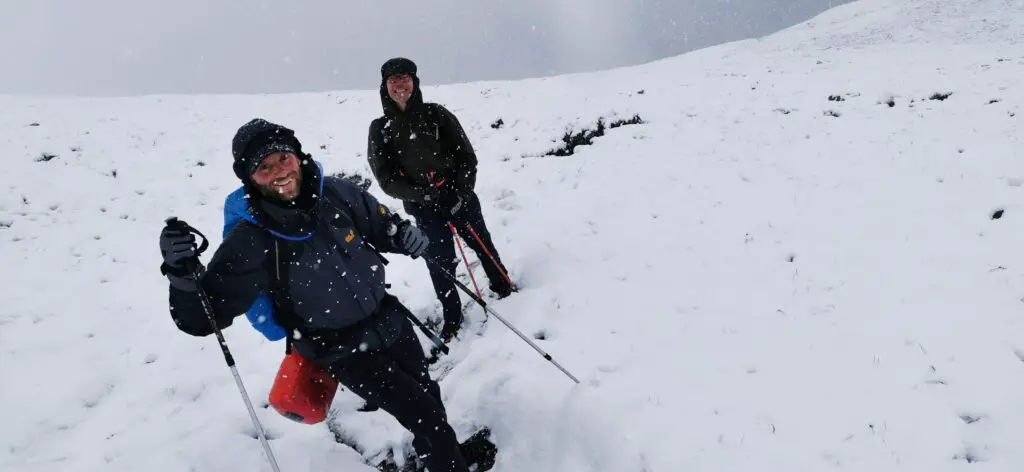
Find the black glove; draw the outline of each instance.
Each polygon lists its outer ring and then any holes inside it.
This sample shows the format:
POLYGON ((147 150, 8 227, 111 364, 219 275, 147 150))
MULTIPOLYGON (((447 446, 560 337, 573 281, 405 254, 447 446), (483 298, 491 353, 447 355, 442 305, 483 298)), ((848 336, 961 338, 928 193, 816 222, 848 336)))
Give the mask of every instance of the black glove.
POLYGON ((429 240, 423 231, 412 225, 409 221, 405 220, 398 223, 394 239, 394 243, 397 248, 414 258, 421 256, 426 250, 429 245, 429 240))
POLYGON ((173 285, 182 289, 194 289, 194 275, 187 269, 193 264, 202 269, 197 256, 196 240, 194 235, 187 230, 178 225, 167 224, 161 232, 160 237, 160 248, 164 262, 161 266, 162 274, 167 275, 173 285))

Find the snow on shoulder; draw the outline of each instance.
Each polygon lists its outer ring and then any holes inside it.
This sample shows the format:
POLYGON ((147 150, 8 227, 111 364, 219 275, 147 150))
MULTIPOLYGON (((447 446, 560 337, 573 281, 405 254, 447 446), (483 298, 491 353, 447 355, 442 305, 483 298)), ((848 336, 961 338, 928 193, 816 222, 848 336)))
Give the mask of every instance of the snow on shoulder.
MULTIPOLYGON (((483 333, 452 346, 453 369, 440 383, 459 439, 487 424, 499 449, 495 470, 580 472, 786 470, 902 471, 1024 470, 1024 270, 1021 142, 1024 4, 1008 0, 863 0, 834 9, 770 37, 732 43, 636 67, 531 80, 422 87, 425 100, 442 103, 459 117, 480 158, 477 189, 496 244, 522 291, 490 305, 582 380, 573 383, 499 322, 473 307, 466 315, 483 333)), ((163 96, 97 99, 0 97, 0 151, 10 173, 0 198, 0 283, 5 289, 0 314, 0 469, 7 471, 268 471, 268 463, 214 337, 192 338, 171 323, 156 241, 165 217, 182 217, 219 243, 224 196, 238 186, 230 166, 230 138, 238 126, 257 115, 291 127, 327 172, 367 179, 366 126, 382 112, 376 90, 268 96, 163 96)), ((403 445, 409 435, 383 411, 359 412, 362 400, 339 390, 326 425, 293 423, 265 406, 285 346, 268 341, 240 318, 224 332, 283 471, 368 470, 360 456, 403 445)), ((438 307, 423 262, 395 256, 387 269, 393 292, 424 319, 437 316, 438 307)), ((370 191, 393 209, 402 208, 370 181, 370 191)))

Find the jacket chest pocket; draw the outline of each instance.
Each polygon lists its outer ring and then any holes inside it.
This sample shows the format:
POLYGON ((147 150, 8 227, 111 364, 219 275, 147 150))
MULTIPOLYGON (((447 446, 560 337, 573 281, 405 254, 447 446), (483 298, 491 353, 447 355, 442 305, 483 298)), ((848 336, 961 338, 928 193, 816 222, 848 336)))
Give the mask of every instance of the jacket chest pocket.
POLYGON ((354 277, 358 279, 353 282, 357 284, 373 283, 383 271, 379 257, 363 244, 363 239, 353 228, 345 226, 331 226, 329 234, 330 248, 337 253, 345 264, 345 268, 350 271, 342 277, 354 277))
POLYGON ((414 131, 419 138, 428 138, 436 143, 440 143, 440 126, 436 123, 420 122, 414 127, 414 131))
POLYGON ((424 152, 429 152, 430 154, 437 155, 442 151, 443 147, 440 135, 440 130, 439 125, 430 123, 421 122, 412 126, 410 130, 410 138, 409 143, 414 147, 424 152))
POLYGON ((347 259, 353 258, 353 252, 357 250, 361 244, 361 239, 355 232, 353 227, 329 225, 330 230, 324 239, 329 249, 336 252, 347 259))

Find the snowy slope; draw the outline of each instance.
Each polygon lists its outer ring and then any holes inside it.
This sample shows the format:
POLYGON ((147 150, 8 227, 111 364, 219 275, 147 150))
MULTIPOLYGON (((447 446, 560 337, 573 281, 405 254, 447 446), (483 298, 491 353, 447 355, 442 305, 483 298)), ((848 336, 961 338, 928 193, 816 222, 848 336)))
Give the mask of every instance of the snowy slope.
MULTIPOLYGON (((524 332, 584 381, 578 387, 497 321, 453 352, 462 361, 442 385, 457 432, 464 438, 474 421, 490 424, 501 451, 495 471, 1021 471, 1024 465, 1024 303, 1022 103, 1024 4, 1008 0, 861 0, 766 38, 724 45, 634 68, 532 80, 424 88, 425 98, 448 105, 466 125, 482 162, 478 188, 498 247, 525 290, 492 306, 524 332), (643 122, 614 128, 568 156, 545 156, 568 133, 637 115, 643 122)), ((168 313, 156 239, 165 217, 177 214, 219 242, 222 198, 238 185, 230 170, 230 139, 238 125, 257 115, 291 126, 328 171, 369 175, 365 155, 367 126, 381 111, 376 90, 273 96, 179 96, 70 100, 0 97, 0 153, 8 171, 0 198, 0 469, 7 471, 270 471, 235 385, 213 338, 192 338, 175 330, 168 313)), ((365 470, 353 449, 337 443, 327 425, 302 426, 259 408, 283 471, 365 470)), ((264 340, 241 319, 225 333, 251 397, 263 406, 284 347, 264 340)), ((359 400, 341 391, 330 421, 370 450, 403 440, 403 430, 382 412, 355 413, 359 400)), ((395 257, 388 273, 395 292, 419 314, 437 309, 423 263, 395 257)), ((373 185, 370 190, 388 204, 400 208, 373 185)), ((429 64, 420 74, 430 84, 429 64)))

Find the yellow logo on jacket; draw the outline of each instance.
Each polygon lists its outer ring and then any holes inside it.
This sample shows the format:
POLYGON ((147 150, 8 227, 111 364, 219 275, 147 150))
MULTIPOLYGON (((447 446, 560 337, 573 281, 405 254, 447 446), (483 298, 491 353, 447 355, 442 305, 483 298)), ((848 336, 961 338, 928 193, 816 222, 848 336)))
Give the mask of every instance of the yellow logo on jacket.
POLYGON ((354 230, 350 229, 349 233, 348 234, 345 238, 345 243, 350 243, 354 240, 355 236, 354 230))

